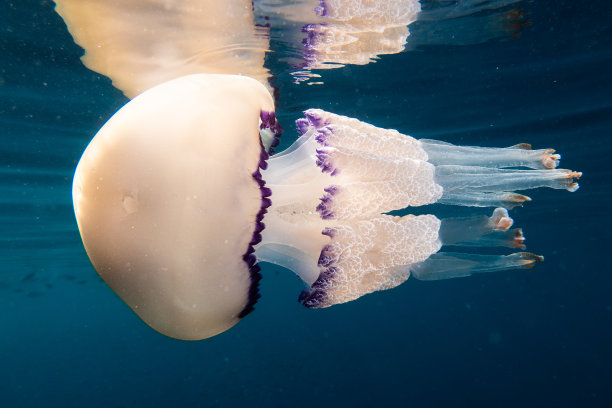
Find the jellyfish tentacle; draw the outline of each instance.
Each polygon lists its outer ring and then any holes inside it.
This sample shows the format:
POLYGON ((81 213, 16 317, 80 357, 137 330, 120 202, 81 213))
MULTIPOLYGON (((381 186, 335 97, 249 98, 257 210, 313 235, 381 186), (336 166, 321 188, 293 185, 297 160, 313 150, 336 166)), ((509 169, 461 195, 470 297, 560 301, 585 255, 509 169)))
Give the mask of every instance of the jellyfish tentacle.
POLYGON ((326 218, 346 219, 348 214, 357 213, 367 215, 437 202, 456 205, 487 207, 487 206, 513 208, 531 199, 514 191, 544 187, 574 191, 579 187, 575 181, 582 173, 556 168, 560 157, 553 149, 531 150, 531 146, 523 143, 506 148, 463 147, 433 140, 417 140, 393 130, 379 128, 355 119, 333 114, 317 109, 308 109, 304 118, 297 121, 298 130, 302 135, 286 154, 271 158, 272 167, 282 168, 284 172, 271 172, 270 177, 276 183, 295 184, 318 177, 322 186, 327 182, 316 171, 313 159, 323 173, 339 178, 328 183, 337 186, 333 193, 320 192, 319 213, 326 218), (435 169, 434 178, 430 178, 430 169, 435 169), (522 166, 531 170, 509 168, 522 166))
POLYGON ((280 203, 291 201, 291 194, 301 197, 315 191, 320 202, 317 209, 324 219, 347 219, 372 215, 413 206, 418 206, 436 202, 442 196, 442 188, 434 181, 435 167, 426 161, 428 155, 419 147, 421 143, 394 130, 381 129, 354 119, 332 114, 316 109, 305 111, 305 118, 297 120, 297 127, 302 136, 286 152, 272 157, 265 178, 280 193, 274 197, 280 203))
POLYGON ((393 210, 399 208, 405 207, 407 202, 413 197, 402 187, 410 184, 407 179, 397 181, 395 180, 387 180, 370 182, 354 183, 340 186, 334 185, 327 187, 316 209, 323 219, 336 219, 338 220, 356 218, 356 214, 366 215, 372 215, 393 210))
POLYGON ((435 165, 454 165, 488 167, 500 168, 511 167, 525 167, 533 169, 553 169, 558 166, 561 156, 555 153, 555 149, 549 149, 531 150, 531 146, 524 143, 505 148, 496 148, 472 146, 459 146, 444 142, 433 140, 421 139, 422 147, 427 153, 430 162, 435 165))
POLYGON ((312 284, 310 289, 302 293, 300 299, 305 306, 312 308, 320 308, 350 301, 372 292, 397 286, 407 279, 411 275, 405 265, 421 262, 440 249, 441 245, 437 235, 441 223, 435 216, 429 215, 397 217, 381 215, 370 219, 344 222, 324 230, 323 234, 331 237, 331 242, 322 249, 318 262, 321 271, 317 280, 312 284))
POLYGON ((410 269, 413 277, 420 280, 437 280, 469 276, 478 273, 486 273, 518 268, 529 269, 535 266, 536 262, 540 262, 544 259, 542 256, 526 252, 520 252, 507 255, 485 255, 444 252, 439 252, 431 256, 423 262, 411 266, 410 269))
POLYGON ((525 238, 520 228, 510 229, 513 223, 512 219, 505 208, 496 208, 490 217, 484 215, 480 215, 471 217, 464 217, 446 218, 441 220, 440 239, 443 245, 478 247, 504 247, 526 249, 524 244, 525 238))
POLYGON ((303 134, 310 130, 315 132, 314 137, 321 145, 347 149, 353 151, 365 152, 382 157, 393 158, 409 158, 427 161, 428 155, 422 147, 422 143, 412 137, 401 134, 397 130, 380 128, 356 119, 334 114, 318 109, 310 109, 304 112, 305 118, 297 120, 298 131, 303 134))
POLYGON ((479 206, 486 206, 496 202, 510 201, 509 206, 514 202, 521 203, 525 201, 518 197, 512 195, 514 190, 523 190, 544 187, 567 190, 571 192, 575 191, 580 187, 575 180, 581 177, 581 173, 563 169, 537 170, 524 170, 448 165, 436 166, 435 180, 443 187, 444 191, 440 202, 447 204, 479 206))
POLYGON ((383 157, 371 155, 367 153, 334 148, 327 148, 323 154, 320 149, 316 160, 323 172, 327 172, 333 176, 343 176, 333 182, 338 187, 332 192, 327 191, 321 200, 327 214, 332 218, 355 218, 350 214, 370 214, 381 213, 404 208, 410 206, 420 206, 436 202, 442 195, 442 188, 435 180, 435 168, 425 161, 406 158, 389 160, 383 157))
POLYGON ((257 250, 257 258, 259 262, 266 262, 276 264, 292 271, 302 280, 307 284, 311 285, 318 279, 320 271, 317 265, 316 261, 303 252, 293 246, 287 245, 280 243, 274 243, 270 242, 260 246, 257 250))
POLYGON ((297 184, 310 181, 315 178, 320 174, 320 169, 313 165, 313 160, 316 156, 316 150, 319 146, 313 139, 314 130, 303 135, 286 150, 271 157, 268 161, 269 169, 266 173, 265 178, 269 184, 297 184))
POLYGON ((578 187, 573 179, 581 177, 581 173, 565 169, 541 170, 503 169, 471 166, 439 165, 436 169, 436 180, 448 189, 459 189, 463 188, 484 191, 504 191, 521 190, 545 187, 575 191, 578 187))
POLYGON ((452 244, 452 245, 464 247, 500 247, 517 248, 523 250, 527 249, 524 244, 525 238, 521 228, 515 228, 504 231, 495 231, 477 238, 471 241, 459 242, 452 244))
POLYGON ((511 208, 531 199, 513 191, 541 187, 561 188, 575 191, 580 173, 555 168, 560 157, 552 149, 532 150, 526 143, 504 148, 462 147, 435 141, 420 141, 393 130, 381 129, 360 121, 311 108, 296 122, 301 137, 285 152, 271 157, 268 169, 263 172, 271 190, 273 204, 268 215, 262 242, 256 252, 259 259, 279 264, 295 271, 311 287, 299 297, 305 306, 315 308, 346 302, 375 291, 395 287, 407 279, 414 270, 418 279, 440 279, 508 269, 530 267, 542 257, 521 252, 509 255, 481 255, 466 253, 437 252, 442 245, 457 247, 504 247, 525 249, 522 229, 510 229, 513 222, 505 208, 495 208, 493 215, 439 220, 433 216, 392 217, 383 213, 408 207, 437 203, 471 206, 511 208), (429 225, 415 227, 421 219, 429 219, 429 225), (416 234, 417 230, 434 234, 429 238, 416 234))
POLYGON ((438 203, 444 204, 470 206, 477 207, 503 207, 509 209, 514 208, 518 206, 522 206, 525 201, 532 201, 530 197, 521 194, 509 192, 484 192, 460 189, 453 191, 446 190, 438 203))
POLYGON ((442 220, 442 224, 440 230, 440 238, 444 245, 454 245, 458 243, 474 241, 478 239, 482 236, 497 231, 506 231, 512 226, 513 222, 505 208, 496 208, 491 216, 481 215, 470 217, 462 217, 446 218, 442 220))

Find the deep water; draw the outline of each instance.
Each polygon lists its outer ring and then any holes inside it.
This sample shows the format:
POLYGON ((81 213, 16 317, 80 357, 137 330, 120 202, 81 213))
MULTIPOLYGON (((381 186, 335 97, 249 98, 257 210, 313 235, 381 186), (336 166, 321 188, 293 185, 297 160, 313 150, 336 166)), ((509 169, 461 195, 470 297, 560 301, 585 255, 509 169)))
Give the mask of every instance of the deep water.
MULTIPOLYGON (((303 284, 290 272, 267 264, 263 266, 262 296, 253 313, 227 332, 202 342, 183 342, 164 337, 147 327, 96 275, 84 252, 72 212, 71 181, 76 163, 94 133, 127 99, 105 78, 85 68, 79 60, 83 50, 76 46, 50 1, 3 0, 0 11, 0 407, 223 407, 390 406, 585 407, 612 406, 612 275, 610 265, 611 242, 606 229, 611 223, 612 177, 612 3, 608 0, 580 1, 543 0, 518 2, 523 21, 514 33, 499 37, 479 36, 478 25, 465 28, 466 20, 444 22, 476 39, 460 43, 433 36, 436 21, 418 22, 412 27, 414 44, 401 54, 383 56, 376 63, 320 72, 324 85, 295 84, 282 58, 284 42, 273 37, 268 65, 276 75, 278 115, 285 129, 281 149, 297 137, 292 124, 305 108, 317 107, 422 138, 433 138, 464 145, 508 146, 527 141, 537 148, 554 147, 563 155, 561 167, 584 171, 579 192, 539 190, 529 194, 534 200, 510 213, 526 234, 528 249, 547 258, 533 270, 510 271, 438 282, 409 281, 397 288, 324 310, 307 310, 296 301, 303 284)), ((455 209, 439 208, 432 210, 450 214, 455 209)))

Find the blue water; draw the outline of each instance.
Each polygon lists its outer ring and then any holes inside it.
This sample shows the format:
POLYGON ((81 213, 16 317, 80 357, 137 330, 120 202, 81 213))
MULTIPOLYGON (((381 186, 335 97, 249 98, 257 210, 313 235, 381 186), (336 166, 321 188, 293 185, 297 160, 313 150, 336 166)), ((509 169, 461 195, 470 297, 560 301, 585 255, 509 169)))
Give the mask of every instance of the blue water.
POLYGON ((324 310, 307 310, 296 301, 303 284, 288 271, 265 264, 260 299, 254 312, 226 333, 198 343, 169 339, 146 327, 96 275, 81 245, 71 206, 71 180, 75 165, 92 135, 127 99, 105 78, 84 68, 79 59, 82 51, 75 45, 50 1, 4 0, 0 8, 0 407, 255 406, 467 406, 612 406, 612 280, 609 239, 612 156, 612 3, 606 0, 584 2, 547 0, 518 2, 523 22, 512 35, 490 36, 468 20, 418 22, 412 27, 415 45, 402 54, 383 56, 377 63, 322 72, 324 85, 295 84, 283 59, 283 40, 274 41, 268 63, 278 89, 278 114, 285 131, 281 149, 296 139, 291 123, 308 107, 317 107, 423 138, 435 138, 458 144, 505 146, 527 141, 537 147, 554 147, 563 155, 562 167, 585 172, 578 193, 548 190, 530 193, 533 201, 511 213, 526 234, 528 249, 547 258, 536 269, 433 282, 409 281, 399 287, 324 310), (436 24, 455 28, 471 41, 445 41, 435 35, 436 24))

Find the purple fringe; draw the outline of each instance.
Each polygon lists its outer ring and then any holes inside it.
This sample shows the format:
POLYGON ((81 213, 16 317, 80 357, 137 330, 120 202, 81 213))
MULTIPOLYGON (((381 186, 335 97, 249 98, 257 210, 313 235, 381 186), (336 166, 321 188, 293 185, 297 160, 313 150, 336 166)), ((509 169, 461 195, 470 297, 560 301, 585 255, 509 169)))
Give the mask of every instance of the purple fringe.
POLYGON ((314 127, 317 131, 316 140, 321 144, 325 146, 327 145, 327 139, 331 134, 332 131, 326 126, 330 123, 326 121, 321 116, 305 111, 304 114, 305 118, 301 118, 296 120, 296 128, 300 136, 306 133, 310 127, 314 127))
MULTIPOLYGON (((315 67, 318 61, 317 50, 318 45, 324 41, 324 35, 321 31, 320 27, 325 26, 325 23, 321 23, 317 24, 307 24, 302 27, 302 31, 307 35, 302 41, 304 48, 303 54, 304 64, 299 64, 299 68, 308 69, 315 67)), ((319 17, 328 17, 328 6, 324 0, 319 0, 319 5, 314 8, 315 14, 319 17)))
POLYGON ((315 139, 318 143, 324 146, 329 146, 329 144, 328 140, 332 133, 333 133, 331 129, 329 127, 325 126, 318 129, 316 134, 315 139))
POLYGON ((318 60, 317 49, 318 45, 323 42, 324 33, 321 32, 320 27, 325 26, 323 22, 322 24, 308 24, 304 25, 301 31, 305 33, 306 37, 302 40, 303 48, 304 46, 303 55, 304 63, 300 64, 300 68, 304 68, 308 69, 316 65, 318 60))
POLYGON ((316 149, 317 158, 316 165, 321 168, 322 173, 330 173, 331 176, 335 176, 340 173, 340 169, 336 167, 333 162, 332 158, 328 152, 322 149, 316 149))
POLYGON ((321 272, 318 278, 311 287, 310 290, 306 289, 302 291, 298 299, 306 308, 319 308, 326 304, 328 300, 328 296, 327 292, 332 283, 336 270, 334 267, 330 267, 321 271, 321 272))
POLYGON ((320 3, 314 10, 317 16, 322 17, 326 17, 328 12, 326 2, 325 4, 325 0, 319 0, 319 4, 320 3))
MULTIPOLYGON (((261 204, 260 209, 255 218, 255 228, 250 242, 246 252, 242 258, 247 265, 249 272, 251 282, 248 294, 248 301, 242 311, 238 314, 238 318, 242 318, 252 312, 257 301, 260 297, 259 290, 259 283, 262 278, 255 254, 254 246, 261 242, 262 238, 261 234, 265 228, 263 220, 268 208, 272 203, 270 198, 272 191, 266 187, 260 169, 265 170, 267 167, 267 161, 269 157, 269 153, 265 151, 263 145, 260 145, 261 149, 259 162, 257 170, 251 174, 253 178, 260 188, 261 200, 261 204)), ((270 155, 272 152, 272 148, 278 145, 282 129, 275 116, 275 112, 268 112, 262 110, 260 116, 262 122, 260 129, 270 128, 274 134, 274 140, 270 149, 270 155)))
POLYGON ((311 112, 305 111, 304 114, 309 123, 313 126, 318 129, 328 124, 323 118, 323 117, 311 112))
MULTIPOLYGON (((321 269, 319 276, 316 281, 312 284, 311 288, 303 290, 298 299, 305 307, 312 308, 319 308, 327 305, 328 301, 328 291, 333 286, 334 276, 338 269, 333 265, 338 261, 337 256, 333 254, 332 244, 328 244, 323 247, 318 261, 318 265, 321 269)), ((327 228, 322 231, 322 234, 328 236, 333 239, 336 231, 332 228, 327 228)))
POLYGON ((329 245, 325 245, 321 251, 320 256, 318 260, 318 266, 326 268, 330 267, 333 263, 337 261, 336 256, 333 254, 331 244, 327 244, 329 245))
MULTIPOLYGON (((333 196, 339 191, 339 187, 335 185, 331 185, 323 190, 327 193, 322 197, 320 199, 321 203, 316 207, 316 211, 318 212, 322 219, 333 219, 334 217, 333 211, 331 210, 330 205, 333 199, 333 196)), ((323 234, 327 235, 324 230, 323 234)))
POLYGON ((299 134, 300 135, 302 135, 306 133, 310 126, 310 124, 308 120, 304 118, 301 118, 296 120, 296 127, 299 134))

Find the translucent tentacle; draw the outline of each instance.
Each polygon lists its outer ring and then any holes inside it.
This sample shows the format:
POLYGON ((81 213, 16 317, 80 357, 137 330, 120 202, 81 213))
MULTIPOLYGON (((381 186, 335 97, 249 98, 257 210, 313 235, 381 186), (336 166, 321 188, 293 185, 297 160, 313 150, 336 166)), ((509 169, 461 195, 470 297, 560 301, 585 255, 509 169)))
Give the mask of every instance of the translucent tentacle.
POLYGON ((515 248, 523 250, 527 248, 524 244, 525 238, 521 228, 516 228, 514 229, 510 229, 506 231, 495 231, 477 238, 471 241, 461 242, 453 244, 458 246, 481 247, 502 247, 515 248))
POLYGON ((494 231, 506 231, 512 226, 513 221, 509 216, 507 210, 503 208, 497 208, 490 217, 482 215, 471 217, 467 217, 447 218, 442 221, 440 232, 440 238, 444 245, 452 245, 463 242, 469 242, 478 239, 482 236, 490 233, 494 231))
POLYGON ((506 148, 497 148, 466 146, 457 146, 449 143, 432 140, 421 139, 422 147, 427 153, 429 162, 435 165, 450 165, 473 166, 502 168, 507 167, 525 167, 535 169, 553 169, 557 167, 561 156, 555 153, 554 149, 531 150, 531 145, 524 143, 506 148))
POLYGON ((436 180, 447 192, 461 189, 485 192, 495 192, 521 190, 543 187, 576 191, 579 185, 573 180, 580 177, 581 173, 563 169, 547 170, 530 170, 502 169, 482 167, 447 165, 436 166, 436 180))
POLYGON ((524 252, 515 253, 510 255, 485 255, 442 252, 433 255, 423 262, 410 267, 413 276, 420 280, 436 280, 470 276, 471 275, 477 273, 495 272, 510 269, 523 268, 528 269, 534 267, 535 263, 543 261, 543 257, 535 254, 524 252))
POLYGON ((555 168, 560 158, 552 149, 534 150, 525 144, 504 148, 463 147, 430 140, 419 141, 393 130, 381 129, 357 120, 311 108, 297 123, 301 137, 286 151, 271 158, 263 176, 272 192, 272 204, 265 219, 266 229, 256 250, 258 260, 272 262, 294 270, 310 287, 299 298, 308 307, 324 307, 353 300, 365 294, 397 286, 413 274, 419 279, 430 280, 466 276, 477 273, 529 267, 542 260, 540 256, 523 252, 507 255, 490 255, 438 252, 443 245, 457 247, 504 247, 525 249, 522 229, 510 229, 513 222, 505 208, 496 208, 491 216, 439 219, 432 215, 394 217, 380 213, 434 203, 485 207, 490 206, 511 208, 531 199, 513 191, 541 187, 560 188, 575 191, 580 173, 555 168))
POLYGON ((438 203, 444 204, 468 206, 479 207, 503 207, 509 209, 520 206, 527 201, 531 201, 531 198, 522 194, 506 192, 483 192, 471 190, 467 190, 459 189, 460 190, 448 191, 450 190, 445 191, 438 203))

